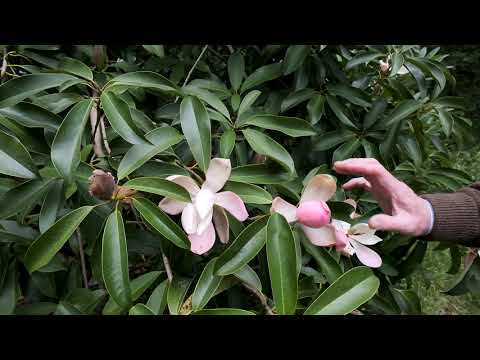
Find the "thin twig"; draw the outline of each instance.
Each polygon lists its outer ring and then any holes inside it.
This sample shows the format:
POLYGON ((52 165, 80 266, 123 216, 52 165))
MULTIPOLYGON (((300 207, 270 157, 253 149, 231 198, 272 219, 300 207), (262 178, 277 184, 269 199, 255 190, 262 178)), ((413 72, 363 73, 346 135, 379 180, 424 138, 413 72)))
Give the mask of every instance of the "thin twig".
POLYGON ((105 116, 103 113, 100 118, 100 123, 102 135, 104 146, 109 156, 111 155, 111 150, 109 146, 107 137, 106 133, 105 124, 104 120, 105 116))
MULTIPOLYGON (((208 47, 208 45, 205 45, 201 52, 197 58, 195 62, 187 75, 187 76, 183 84, 183 86, 185 86, 190 78, 190 77, 198 63, 208 47)), ((178 101, 179 97, 178 95, 175 100, 175 104, 178 101)))
MULTIPOLYGON (((98 104, 96 101, 91 110, 90 115, 90 122, 92 129, 92 134, 94 154, 98 157, 104 157, 105 155, 102 148, 102 133, 97 131, 100 123, 100 120, 98 114, 98 104)), ((94 91, 92 96, 98 96, 98 92, 94 91)))
POLYGON ((88 280, 84 254, 83 243, 80 231, 77 227, 76 232, 78 241, 79 249, 81 264, 82 271, 84 283, 85 288, 89 288, 88 284, 88 280))
POLYGON ((255 295, 260 301, 264 307, 268 315, 274 315, 274 313, 271 308, 268 304, 266 296, 255 288, 244 282, 242 282, 242 285, 255 295))

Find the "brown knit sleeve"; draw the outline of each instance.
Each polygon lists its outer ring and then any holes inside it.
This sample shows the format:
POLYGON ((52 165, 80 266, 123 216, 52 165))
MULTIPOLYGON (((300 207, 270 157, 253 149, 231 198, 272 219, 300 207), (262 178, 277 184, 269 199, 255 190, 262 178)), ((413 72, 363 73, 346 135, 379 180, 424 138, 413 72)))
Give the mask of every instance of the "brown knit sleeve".
POLYGON ((430 202, 434 211, 434 222, 432 230, 429 236, 426 236, 427 240, 452 242, 468 246, 480 246, 480 181, 460 190, 454 193, 436 194, 427 194, 420 196, 430 202))

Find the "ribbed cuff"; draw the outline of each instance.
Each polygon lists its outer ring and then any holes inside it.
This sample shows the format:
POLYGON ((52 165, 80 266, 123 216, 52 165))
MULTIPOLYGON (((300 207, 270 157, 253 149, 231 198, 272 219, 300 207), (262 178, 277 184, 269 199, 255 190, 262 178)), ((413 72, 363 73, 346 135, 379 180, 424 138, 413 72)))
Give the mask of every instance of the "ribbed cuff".
POLYGON ((434 241, 446 241, 456 243, 467 243, 480 238, 480 211, 474 199, 469 193, 470 191, 474 192, 477 190, 469 189, 465 189, 459 192, 448 194, 428 194, 420 196, 429 201, 433 208, 434 212, 434 222, 432 230, 428 237, 434 241))

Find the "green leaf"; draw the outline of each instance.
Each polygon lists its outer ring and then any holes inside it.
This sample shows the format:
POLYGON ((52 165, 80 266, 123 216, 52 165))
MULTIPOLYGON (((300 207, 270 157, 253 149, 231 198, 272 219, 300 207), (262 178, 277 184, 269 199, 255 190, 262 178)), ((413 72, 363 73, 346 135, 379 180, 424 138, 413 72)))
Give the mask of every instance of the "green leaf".
POLYGON ((414 163, 417 168, 421 168, 420 167, 423 161, 422 154, 422 152, 419 144, 415 137, 411 136, 400 136, 398 142, 405 148, 406 152, 410 159, 412 159, 414 163))
POLYGON ((247 119, 242 125, 251 125, 256 126, 267 129, 279 131, 293 137, 310 136, 317 134, 311 125, 311 124, 304 120, 299 118, 293 117, 280 116, 270 115, 256 115, 247 119))
POLYGON ((28 179, 33 179, 39 176, 38 170, 28 151, 18 139, 0 130, 0 174, 3 174, 16 177, 28 179))
POLYGON ((343 124, 350 127, 357 128, 357 126, 348 118, 347 113, 345 106, 340 103, 336 98, 330 95, 326 95, 326 99, 328 104, 337 117, 340 121, 343 124))
POLYGON ((291 175, 287 172, 285 170, 281 171, 278 170, 265 165, 266 164, 252 164, 250 165, 240 166, 233 168, 231 173, 230 180, 238 182, 260 184, 273 184, 285 182, 291 180, 291 175))
POLYGON ((234 91, 238 91, 242 83, 243 79, 245 75, 245 64, 244 59, 242 54, 238 52, 234 52, 236 53, 231 54, 228 60, 228 74, 231 85, 234 91))
POLYGON ((165 56, 164 47, 163 45, 143 45, 144 48, 149 52, 161 58, 162 58, 165 56))
POLYGON ((350 158, 351 158, 354 153, 358 150, 361 145, 361 142, 359 138, 354 138, 348 141, 347 141, 337 148, 333 154, 332 159, 332 163, 350 158))
POLYGON ((88 80, 93 81, 93 74, 89 67, 80 61, 79 60, 67 57, 63 57, 58 67, 60 71, 61 70, 71 74, 88 80))
POLYGON ((57 298, 57 293, 54 275, 53 273, 48 273, 36 272, 31 275, 32 281, 36 288, 44 295, 51 298, 57 298))
POLYGON ((368 267, 361 266, 352 269, 348 271, 340 277, 323 292, 306 310, 304 315, 345 315, 350 313, 368 301, 374 296, 378 289, 380 284, 379 280, 368 267))
POLYGON ((260 96, 261 92, 257 90, 254 90, 245 95, 239 106, 238 110, 237 119, 243 113, 249 110, 259 96, 260 96))
POLYGON ((393 150, 399 133, 403 122, 404 121, 400 120, 393 125, 387 133, 387 137, 384 142, 380 143, 379 149, 383 159, 386 160, 390 158, 392 154, 392 150, 393 150))
POLYGON ((15 315, 49 315, 55 312, 57 308, 58 305, 56 303, 46 302, 36 302, 36 303, 20 306, 15 309, 15 315))
POLYGON ((203 309, 214 295, 221 282, 223 277, 215 275, 214 272, 215 263, 218 258, 212 258, 208 263, 203 270, 197 283, 194 291, 192 297, 192 310, 197 311, 203 309))
POLYGON ((12 261, 8 266, 4 281, 3 282, 3 286, 0 286, 0 315, 9 315, 13 314, 16 306, 17 300, 16 288, 17 286, 17 279, 16 262, 12 261))
POLYGON ((315 261, 320 267, 323 273, 327 279, 330 284, 334 283, 342 274, 342 270, 339 264, 325 248, 316 246, 311 243, 302 232, 299 236, 301 243, 308 254, 309 254, 313 257, 315 261))
POLYGON ((167 305, 167 300, 168 284, 169 286, 168 279, 162 282, 154 289, 147 302, 146 306, 156 315, 162 315, 167 305))
POLYGON ((312 150, 317 151, 324 151, 332 148, 342 143, 355 139, 356 135, 355 133, 349 130, 345 129, 339 129, 341 130, 336 130, 329 132, 323 134, 312 138, 312 150))
POLYGON ((201 310, 197 312, 192 313, 191 315, 216 315, 214 316, 221 315, 233 316, 242 315, 255 315, 255 313, 245 310, 241 309, 227 308, 217 308, 213 309, 207 309, 201 310))
POLYGON ((384 54, 375 52, 369 52, 367 53, 363 53, 356 56, 347 62, 346 67, 345 65, 345 70, 349 70, 361 64, 368 64, 369 62, 381 57, 385 56, 384 54))
POLYGON ((293 160, 290 155, 285 149, 284 147, 270 137, 259 131, 248 128, 248 129, 241 130, 246 139, 248 143, 255 152, 259 154, 264 155, 272 159, 278 163, 290 173, 293 174, 295 173, 295 166, 293 160))
POLYGON ((120 211, 117 208, 108 218, 104 229, 102 241, 102 270, 103 278, 107 291, 117 304, 124 307, 128 306, 132 301, 129 276, 127 246, 123 219, 120 211))
POLYGON ((48 73, 50 74, 37 74, 25 75, 9 80, 0 86, 0 108, 9 107, 14 105, 29 97, 48 89, 60 86, 65 82, 69 80, 76 79, 70 75, 48 73))
POLYGON ((53 179, 41 180, 34 179, 23 183, 6 192, 0 199, 0 219, 5 219, 24 210, 29 206, 34 203, 42 197, 44 193, 48 188, 52 180, 53 179))
POLYGON ((171 315, 178 315, 188 290, 193 279, 175 276, 170 284, 168 288, 167 297, 167 303, 169 311, 171 315))
POLYGON ((142 177, 140 178, 133 179, 123 184, 123 186, 136 190, 160 195, 171 198, 181 201, 186 202, 192 202, 189 193, 181 186, 171 181, 156 177, 142 177))
POLYGON ((414 59, 409 57, 407 61, 413 64, 419 68, 425 73, 429 74, 433 77, 440 87, 440 90, 443 90, 446 84, 446 77, 442 69, 434 62, 430 60, 418 58, 414 59))
POLYGON ((281 113, 285 112, 294 107, 310 99, 314 96, 319 97, 317 96, 323 97, 320 95, 316 95, 317 93, 315 90, 306 88, 294 92, 290 94, 282 101, 281 108, 281 113))
POLYGON ((446 107, 448 108, 449 107, 457 109, 466 109, 466 103, 465 98, 461 97, 447 96, 443 96, 445 97, 438 98, 431 102, 436 106, 446 107))
POLYGON ((190 242, 180 227, 164 213, 153 203, 149 200, 144 198, 133 198, 133 206, 138 210, 144 220, 147 222, 156 230, 167 239, 177 246, 184 249, 190 249, 190 242))
POLYGON ((103 92, 100 98, 101 104, 109 123, 118 135, 131 144, 143 144, 145 143, 140 132, 134 122, 130 113, 130 109, 125 101, 113 93, 111 92, 103 92))
POLYGON ((451 134, 453 126, 453 121, 452 117, 449 112, 442 108, 437 108, 438 117, 442 126, 443 131, 448 138, 451 134))
POLYGON ((257 86, 268 81, 274 80, 282 75, 282 63, 275 63, 273 64, 265 65, 257 69, 245 79, 240 92, 242 93, 249 89, 257 86))
POLYGON ((250 286, 256 289, 261 292, 262 290, 262 285, 260 280, 258 276, 254 270, 249 266, 245 265, 234 273, 233 274, 234 276, 250 286))
POLYGON ((131 117, 137 128, 145 132, 149 132, 155 129, 155 126, 152 120, 140 110, 134 108, 130 108, 131 117))
POLYGON ((251 184, 237 182, 231 181, 227 181, 227 182, 223 189, 225 191, 231 191, 238 195, 245 203, 258 204, 270 204, 272 201, 272 197, 269 192, 258 186, 251 184))
POLYGON ((319 122, 324 112, 325 97, 321 95, 314 95, 307 104, 308 118, 311 124, 314 125, 319 122))
POLYGON ((150 308, 143 304, 137 304, 131 308, 129 312, 129 315, 138 315, 142 316, 149 315, 155 315, 153 311, 150 308))
POLYGON ((342 97, 351 103, 357 105, 364 107, 370 107, 370 100, 368 95, 363 91, 357 88, 346 85, 344 84, 339 83, 328 86, 329 92, 334 95, 342 97))
POLYGON ((406 259, 401 262, 399 266, 399 271, 402 277, 406 277, 414 272, 413 271, 419 267, 425 256, 428 245, 426 241, 418 241, 413 245, 414 247, 406 259))
POLYGON ((74 315, 84 315, 84 313, 83 313, 74 306, 64 301, 60 301, 54 314, 55 315, 69 315, 67 316, 74 315))
POLYGON ((394 53, 392 57, 392 60, 391 71, 389 75, 389 77, 392 77, 397 74, 397 73, 403 65, 404 63, 404 58, 402 54, 398 53, 394 53))
POLYGON ((232 94, 231 100, 230 98, 232 108, 234 112, 238 110, 241 100, 241 98, 239 94, 234 94, 233 96, 232 94))
POLYGON ((476 257, 470 265, 467 264, 464 269, 454 281, 454 285, 450 287, 451 288, 443 293, 452 296, 457 296, 469 293, 473 295, 477 295, 480 294, 480 257, 476 257))
POLYGON ((230 128, 229 128, 225 130, 220 139, 219 147, 220 153, 222 158, 229 158, 235 146, 236 136, 235 131, 230 128))
POLYGON ((0 114, 18 123, 19 124, 28 128, 43 128, 47 127, 56 131, 62 121, 61 117, 39 106, 25 102, 21 102, 13 106, 2 108, 0 108, 0 114))
POLYGON ((421 304, 417 294, 412 290, 407 290, 397 289, 391 286, 390 285, 390 289, 394 298, 397 303, 403 314, 412 315, 421 315, 421 304))
POLYGON ((365 116, 363 124, 363 128, 366 130, 373 126, 379 119, 383 114, 387 106, 387 103, 384 98, 379 98, 372 103, 372 106, 368 113, 365 116))
POLYGON ((215 264, 215 274, 219 276, 223 276, 232 274, 238 271, 256 256, 263 247, 266 241, 266 227, 268 220, 268 215, 257 220, 244 229, 224 252, 220 255, 215 264))
POLYGON ((166 150, 172 146, 180 142, 184 137, 174 128, 169 126, 165 126, 153 130, 145 135, 145 138, 152 144, 145 143, 134 145, 130 148, 120 162, 118 169, 118 179, 120 180, 126 177, 146 163, 146 162, 159 153, 166 150))
POLYGON ((230 114, 227 108, 223 103, 218 96, 211 92, 207 90, 193 86, 183 86, 183 91, 186 95, 190 95, 195 96, 200 99, 227 118, 230 121, 230 114))
POLYGON ((192 153, 200 168, 205 172, 208 168, 211 155, 211 128, 209 116, 204 106, 197 98, 188 96, 183 99, 180 106, 180 119, 182 130, 192 153))
POLYGON ((295 244, 293 234, 289 225, 284 217, 277 213, 271 215, 266 228, 266 250, 273 297, 277 312, 282 315, 291 315, 295 313, 298 294, 298 279, 295 244))
POLYGON ((58 252, 71 236, 88 214, 93 210, 94 206, 82 206, 70 212, 59 220, 32 243, 29 247, 25 255, 24 263, 30 273, 33 273, 50 262, 57 252, 58 252))
POLYGON ((288 75, 296 71, 303 63, 308 55, 310 51, 310 45, 292 45, 287 49, 283 65, 283 75, 288 75))
POLYGON ((63 190, 64 184, 62 180, 56 180, 52 185, 46 195, 40 211, 39 218, 39 228, 41 233, 44 233, 46 231, 56 222, 58 214, 63 205, 64 200, 64 192, 63 190))
POLYGON ((157 73, 148 71, 139 71, 137 72, 131 72, 117 76, 110 81, 104 90, 109 89, 115 87, 120 87, 147 88, 164 92, 171 93, 179 93, 179 87, 165 77, 157 73))
POLYGON ((400 121, 406 118, 410 115, 417 111, 423 104, 422 102, 414 100, 404 100, 396 106, 396 107, 388 116, 385 120, 385 126, 388 128, 400 121))
POLYGON ((56 134, 52 144, 51 156, 52 162, 59 174, 69 183, 73 180, 74 173, 80 162, 80 147, 84 129, 89 118, 90 112, 93 105, 93 100, 83 100, 75 105, 69 112, 60 126, 56 134))

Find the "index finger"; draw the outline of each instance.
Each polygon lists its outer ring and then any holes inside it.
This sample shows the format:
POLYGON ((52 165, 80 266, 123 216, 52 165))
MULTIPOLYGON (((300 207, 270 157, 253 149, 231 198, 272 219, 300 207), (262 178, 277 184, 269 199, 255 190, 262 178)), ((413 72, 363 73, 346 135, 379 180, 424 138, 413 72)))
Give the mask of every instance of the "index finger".
POLYGON ((365 158, 354 158, 335 162, 333 168, 337 173, 349 175, 358 175, 366 177, 373 176, 377 176, 381 174, 383 168, 379 162, 375 159, 365 158))

